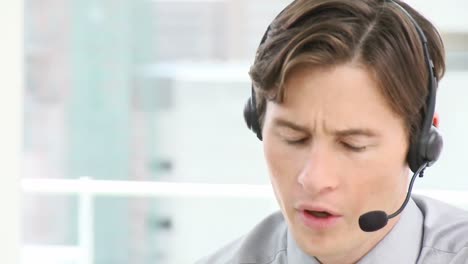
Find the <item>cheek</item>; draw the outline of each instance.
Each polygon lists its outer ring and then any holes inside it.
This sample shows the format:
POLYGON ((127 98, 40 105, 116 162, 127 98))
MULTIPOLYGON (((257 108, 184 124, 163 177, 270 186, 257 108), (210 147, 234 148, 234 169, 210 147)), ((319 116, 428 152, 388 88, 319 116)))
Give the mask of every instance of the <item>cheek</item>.
POLYGON ((283 142, 279 142, 281 140, 268 138, 264 140, 264 153, 266 161, 272 177, 276 178, 280 178, 289 179, 298 175, 301 171, 303 167, 304 161, 305 156, 306 158, 306 149, 300 149, 293 146, 289 146, 283 142))
POLYGON ((393 152, 393 154, 384 151, 377 154, 370 160, 357 166, 354 174, 353 181, 350 183, 353 195, 357 200, 355 204, 358 206, 357 210, 371 210, 380 209, 393 210, 394 206, 406 192, 407 176, 408 171, 403 158, 404 154, 400 151, 393 152))
POLYGON ((263 147, 265 158, 267 163, 272 184, 276 192, 282 196, 287 194, 285 192, 292 192, 294 187, 297 183, 297 178, 302 169, 305 152, 294 148, 276 140, 269 138, 265 138, 263 147))

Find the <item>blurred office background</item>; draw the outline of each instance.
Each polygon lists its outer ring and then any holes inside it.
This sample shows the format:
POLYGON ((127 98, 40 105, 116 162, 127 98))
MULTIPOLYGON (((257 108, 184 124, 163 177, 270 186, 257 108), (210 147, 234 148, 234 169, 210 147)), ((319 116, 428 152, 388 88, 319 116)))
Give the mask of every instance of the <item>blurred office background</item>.
MULTIPOLYGON (((88 182, 92 180, 177 183, 172 188, 186 188, 185 183, 264 186, 269 184, 260 143, 245 127, 242 115, 243 106, 250 93, 248 71, 261 36, 270 21, 290 1, 274 0, 25 0, 25 70, 23 180, 77 180, 71 183, 88 182)), ((149 264, 190 263, 246 232, 277 206, 272 196, 252 193, 233 195, 161 195, 127 194, 109 190, 109 194, 90 195, 83 192, 48 192, 34 186, 23 193, 22 226, 23 263, 75 264, 149 264)), ((468 178, 462 165, 467 163, 468 105, 468 19, 463 10, 468 10, 468 3, 456 1, 420 1, 408 1, 439 26, 447 48, 448 71, 439 89, 438 108, 441 118, 441 129, 445 137, 445 149, 440 161, 416 185, 417 189, 445 190, 457 192, 468 192, 468 178)), ((458 204, 468 208, 465 200, 458 204)))

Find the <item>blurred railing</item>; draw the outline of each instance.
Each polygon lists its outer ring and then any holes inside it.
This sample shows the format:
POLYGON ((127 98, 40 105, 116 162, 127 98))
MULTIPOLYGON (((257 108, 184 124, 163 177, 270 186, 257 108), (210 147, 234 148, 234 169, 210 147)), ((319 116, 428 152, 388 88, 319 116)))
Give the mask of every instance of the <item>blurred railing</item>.
MULTIPOLYGON (((78 246, 58 246, 26 245, 22 247, 23 264, 33 263, 38 264, 38 260, 46 261, 47 264, 71 263, 80 264, 94 264, 93 239, 94 228, 93 224, 94 214, 94 197, 99 196, 163 198, 186 197, 192 198, 203 197, 220 198, 224 197, 237 198, 268 198, 275 199, 271 186, 267 185, 225 184, 184 183, 166 182, 122 181, 98 180, 93 180, 87 177, 74 180, 58 179, 23 179, 21 183, 23 192, 47 195, 77 195, 79 199, 78 215, 79 219, 78 228, 78 246)), ((457 206, 464 207, 468 206, 468 191, 434 190, 421 190, 414 190, 414 193, 425 195, 457 206)))

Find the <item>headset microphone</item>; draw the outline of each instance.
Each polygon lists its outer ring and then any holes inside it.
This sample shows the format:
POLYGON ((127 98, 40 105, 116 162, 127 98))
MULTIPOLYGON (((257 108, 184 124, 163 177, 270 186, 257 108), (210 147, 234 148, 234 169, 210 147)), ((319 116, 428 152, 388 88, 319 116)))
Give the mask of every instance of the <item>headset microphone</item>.
POLYGON ((359 221, 359 225, 362 230, 366 232, 373 232, 378 230, 386 226, 388 222, 388 220, 398 215, 403 211, 407 204, 410 198, 413 185, 417 175, 423 177, 424 170, 428 166, 429 162, 426 162, 416 171, 412 177, 405 200, 398 210, 392 214, 388 215, 383 211, 371 211, 364 214, 360 216, 359 221))

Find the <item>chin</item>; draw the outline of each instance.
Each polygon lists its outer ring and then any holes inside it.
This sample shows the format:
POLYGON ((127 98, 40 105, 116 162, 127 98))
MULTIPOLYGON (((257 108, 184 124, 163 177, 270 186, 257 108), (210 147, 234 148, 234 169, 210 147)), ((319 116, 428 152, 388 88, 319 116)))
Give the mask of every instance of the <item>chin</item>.
POLYGON ((340 226, 337 227, 332 230, 320 231, 315 231, 308 228, 301 223, 299 219, 295 219, 293 226, 289 223, 289 230, 292 231, 292 234, 297 244, 301 249, 302 251, 311 256, 333 256, 337 254, 337 252, 342 252, 346 245, 343 237, 345 237, 344 232, 340 232, 340 226))
POLYGON ((344 251, 341 244, 340 245, 340 240, 336 240, 332 238, 323 237, 319 239, 315 239, 308 237, 303 233, 297 238, 295 238, 296 242, 303 252, 310 256, 313 256, 317 258, 328 258, 328 256, 336 256, 340 254, 338 253, 344 251))

